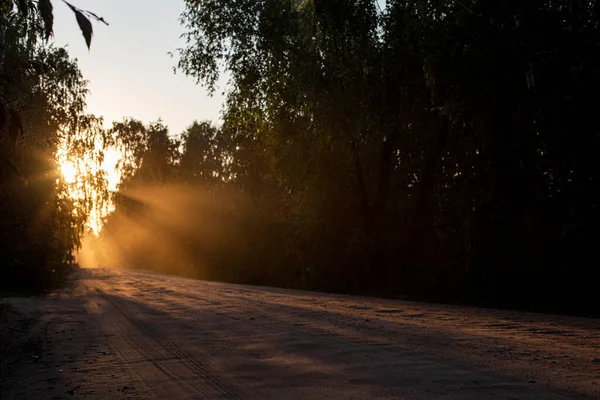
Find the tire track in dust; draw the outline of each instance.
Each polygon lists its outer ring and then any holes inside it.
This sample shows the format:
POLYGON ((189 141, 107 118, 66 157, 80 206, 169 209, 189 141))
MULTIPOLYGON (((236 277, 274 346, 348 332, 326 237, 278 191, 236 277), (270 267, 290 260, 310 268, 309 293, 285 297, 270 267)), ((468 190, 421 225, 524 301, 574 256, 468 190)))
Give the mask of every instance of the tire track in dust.
MULTIPOLYGON (((166 395, 175 399, 185 398, 189 398, 190 394, 189 390, 183 390, 181 385, 175 385, 181 378, 176 372, 174 373, 171 368, 166 368, 160 365, 159 362, 169 360, 167 356, 157 354, 157 348, 152 346, 138 334, 135 341, 130 338, 134 329, 128 329, 127 325, 134 325, 125 321, 119 321, 112 317, 103 305, 107 303, 99 297, 94 298, 89 300, 94 304, 92 307, 97 310, 101 321, 101 326, 112 345, 112 349, 126 365, 130 367, 146 385, 157 394, 162 394, 161 399, 166 395), (149 363, 151 368, 131 368, 131 364, 138 364, 140 361, 149 363), (166 382, 157 387, 156 382, 162 380, 166 382)), ((212 393, 203 391, 198 394, 207 396, 212 393)))
POLYGON ((203 398, 214 398, 217 393, 209 387, 201 387, 191 381, 190 376, 186 377, 185 371, 169 364, 180 361, 175 356, 162 347, 153 346, 153 341, 157 341, 157 337, 154 333, 143 332, 137 335, 131 334, 141 330, 134 321, 131 315, 126 313, 116 304, 108 300, 100 288, 87 285, 88 293, 95 293, 94 299, 88 302, 88 309, 91 313, 96 314, 107 324, 101 324, 108 338, 112 343, 114 351, 128 364, 143 362, 149 362, 154 368, 153 373, 140 373, 139 368, 133 371, 153 390, 162 394, 161 398, 189 398, 196 399, 198 394, 203 398), (132 350, 138 356, 131 355, 128 350, 132 350), (158 388, 156 382, 163 381, 158 388), (121 318, 113 318, 114 314, 121 318), (168 385, 168 390, 164 387, 168 385))
MULTIPOLYGON (((124 303, 116 298, 110 298, 101 294, 102 299, 114 309, 123 319, 120 324, 116 321, 112 321, 122 333, 118 336, 126 341, 129 347, 137 350, 142 359, 150 361, 154 367, 168 377, 171 382, 185 383, 188 389, 185 398, 189 398, 189 395, 198 395, 211 398, 221 398, 230 400, 247 399, 263 399, 265 396, 256 396, 233 385, 227 385, 210 373, 211 366, 184 350, 152 328, 149 324, 143 322, 136 318, 124 303), (133 328, 141 333, 133 340, 123 333, 123 321, 130 324, 133 328), (157 359, 157 353, 165 353, 164 357, 157 359), (206 385, 198 384, 196 380, 202 381, 206 385)), ((173 397, 173 393, 169 391, 169 397, 173 397)), ((108 311, 107 316, 112 314, 108 311)))

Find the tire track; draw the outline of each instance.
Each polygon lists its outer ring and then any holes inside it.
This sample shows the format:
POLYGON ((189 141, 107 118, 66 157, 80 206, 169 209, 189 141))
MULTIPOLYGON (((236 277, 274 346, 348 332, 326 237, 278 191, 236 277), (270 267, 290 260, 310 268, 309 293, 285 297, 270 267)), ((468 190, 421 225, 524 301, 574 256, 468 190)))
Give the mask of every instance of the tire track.
MULTIPOLYGON (((126 365, 141 364, 139 368, 133 369, 136 374, 145 385, 162 398, 171 397, 175 399, 189 398, 191 391, 183 389, 180 384, 174 385, 181 380, 181 376, 165 365, 169 359, 168 355, 160 354, 160 349, 151 346, 146 339, 132 334, 135 330, 132 324, 122 318, 114 318, 101 297, 97 296, 93 301, 98 309, 102 310, 99 314, 102 329, 109 339, 112 349, 126 365), (155 382, 162 382, 160 386, 155 382)), ((135 390, 135 387, 124 386, 124 390, 135 390)), ((199 392, 204 396, 209 396, 211 392, 199 392)))
MULTIPOLYGON (((120 322, 121 336, 130 346, 138 349, 141 356, 153 361, 153 365, 173 381, 184 383, 188 390, 186 395, 199 395, 203 398, 220 398, 230 400, 251 399, 264 399, 264 396, 258 396, 248 390, 243 390, 235 385, 223 381, 215 377, 210 365, 199 358, 197 354, 191 354, 170 340, 161 332, 152 328, 149 324, 143 322, 140 318, 136 318, 137 313, 130 309, 131 305, 115 297, 101 295, 102 299, 114 309, 126 321, 132 325, 140 334, 134 337, 140 341, 133 341, 128 338, 127 331, 123 332, 123 324, 120 322), (156 357, 157 353, 166 354, 157 361, 156 357), (198 384, 198 380, 204 384, 198 384)), ((114 315, 108 309, 107 315, 114 315)), ((171 392, 169 397, 173 397, 171 392)))

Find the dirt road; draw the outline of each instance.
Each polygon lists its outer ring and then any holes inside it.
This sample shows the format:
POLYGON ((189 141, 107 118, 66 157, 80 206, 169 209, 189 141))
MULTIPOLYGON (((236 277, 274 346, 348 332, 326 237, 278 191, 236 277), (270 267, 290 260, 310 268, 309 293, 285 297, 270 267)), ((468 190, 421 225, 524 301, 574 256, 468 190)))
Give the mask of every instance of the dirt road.
POLYGON ((8 388, 0 397, 4 399, 331 399, 563 399, 600 398, 600 321, 596 320, 343 296, 211 283, 141 272, 110 270, 80 270, 67 289, 43 300, 13 301, 15 307, 35 316, 42 340, 39 354, 29 354, 13 366, 8 388))

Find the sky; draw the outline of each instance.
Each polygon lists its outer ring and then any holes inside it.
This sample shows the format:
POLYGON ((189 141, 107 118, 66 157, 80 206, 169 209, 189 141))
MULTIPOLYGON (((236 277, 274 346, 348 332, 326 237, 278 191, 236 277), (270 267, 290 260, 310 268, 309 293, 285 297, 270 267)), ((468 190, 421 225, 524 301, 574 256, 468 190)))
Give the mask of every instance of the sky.
POLYGON ((224 85, 211 98, 205 89, 180 72, 174 75, 173 68, 177 62, 177 55, 173 58, 167 54, 185 45, 180 36, 184 31, 178 20, 184 8, 184 0, 68 0, 74 5, 103 17, 111 26, 93 22, 94 34, 89 52, 73 13, 62 1, 54 1, 54 38, 56 46, 66 46, 72 57, 76 58, 85 79, 89 80, 88 112, 104 117, 106 127, 126 117, 136 118, 146 123, 155 121, 160 117, 169 128, 171 134, 179 134, 195 120, 207 120, 218 121, 223 100, 221 93, 224 85))

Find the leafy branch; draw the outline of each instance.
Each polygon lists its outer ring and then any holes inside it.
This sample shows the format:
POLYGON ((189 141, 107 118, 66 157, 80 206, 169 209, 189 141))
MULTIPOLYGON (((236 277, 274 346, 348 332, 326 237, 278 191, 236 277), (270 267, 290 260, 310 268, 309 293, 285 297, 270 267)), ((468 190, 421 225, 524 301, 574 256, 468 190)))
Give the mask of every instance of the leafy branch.
POLYGON ((70 9, 75 13, 76 19, 84 37, 88 48, 89 49, 91 45, 91 41, 93 33, 93 28, 89 18, 95 19, 98 23, 99 22, 103 23, 108 26, 109 24, 101 17, 92 12, 78 8, 74 6, 67 1, 63 0, 64 3, 68 5, 70 9))
MULTIPOLYGON (((90 19, 92 19, 108 26, 109 25, 104 18, 90 11, 81 9, 64 0, 63 1, 74 13, 78 24, 81 30, 89 50, 93 34, 93 27, 90 19)), ((52 35, 54 19, 53 14, 53 6, 51 0, 38 0, 38 10, 44 23, 44 31, 47 40, 52 35)), ((29 9, 26 0, 15 0, 22 15, 26 17, 29 9)))

